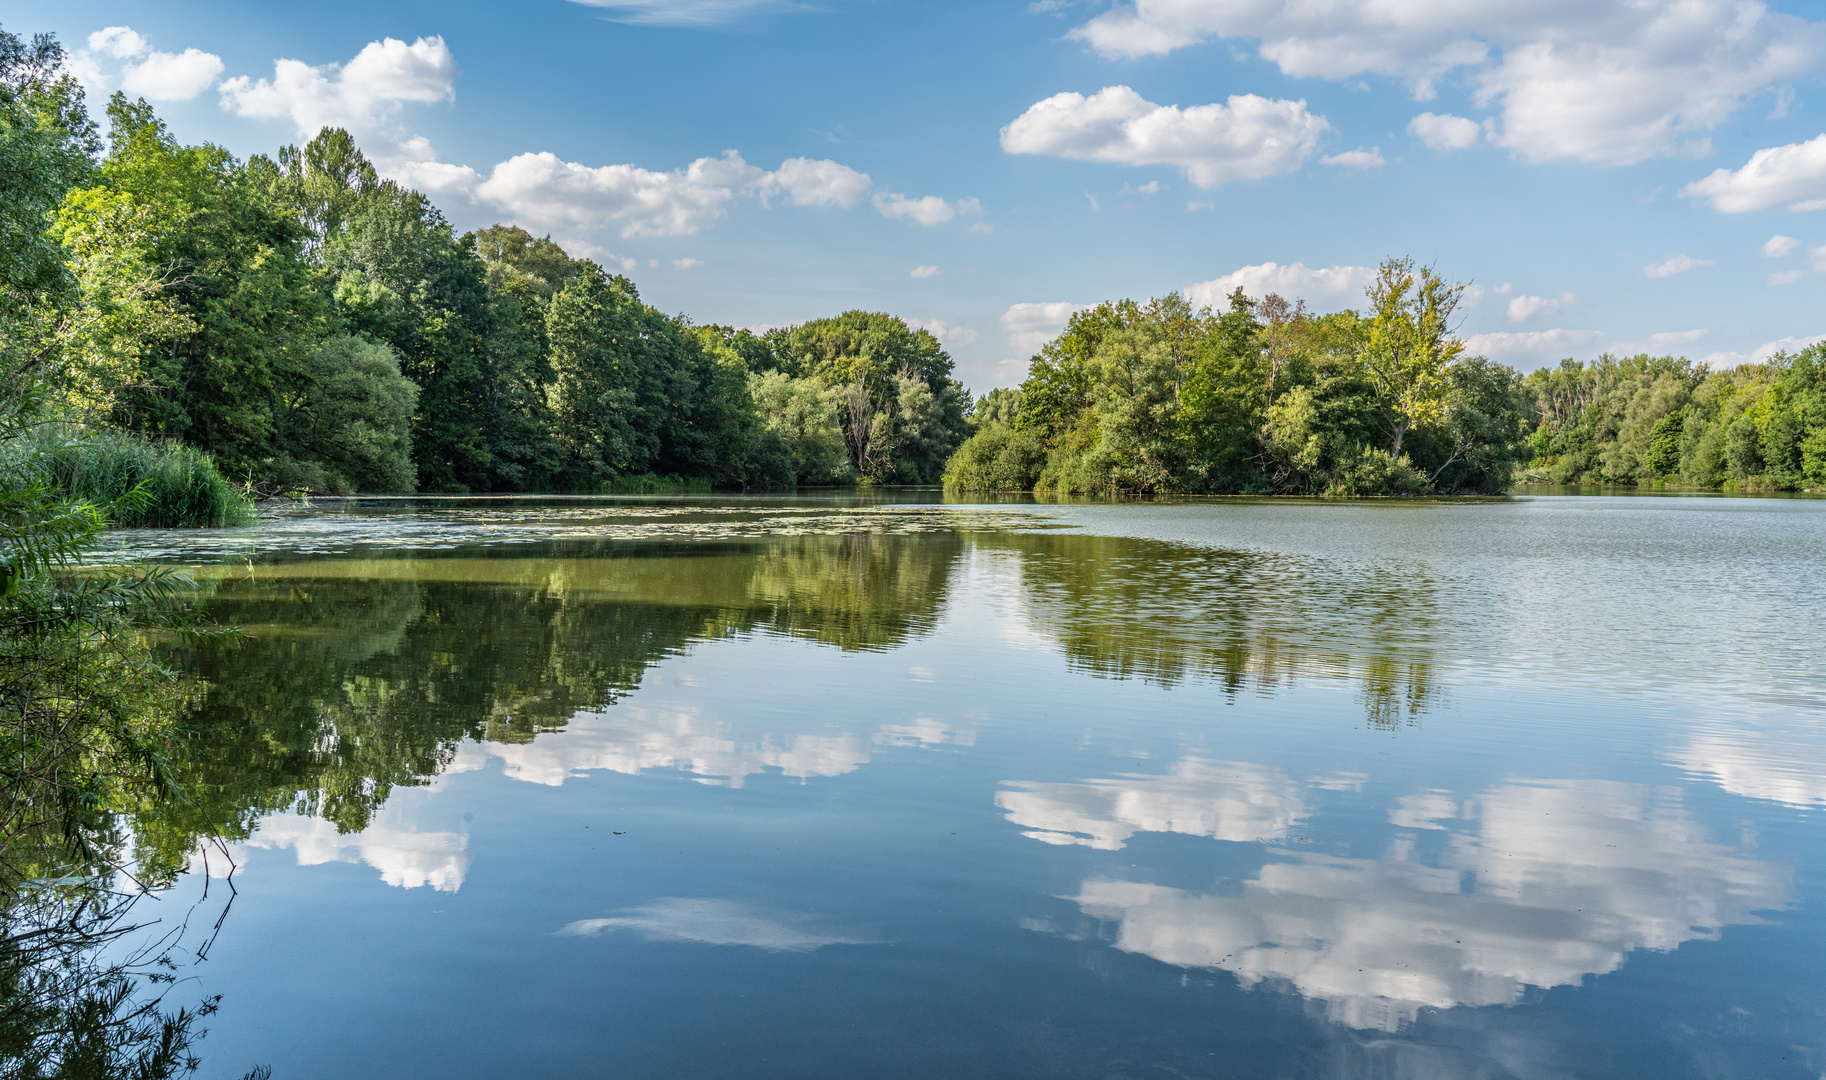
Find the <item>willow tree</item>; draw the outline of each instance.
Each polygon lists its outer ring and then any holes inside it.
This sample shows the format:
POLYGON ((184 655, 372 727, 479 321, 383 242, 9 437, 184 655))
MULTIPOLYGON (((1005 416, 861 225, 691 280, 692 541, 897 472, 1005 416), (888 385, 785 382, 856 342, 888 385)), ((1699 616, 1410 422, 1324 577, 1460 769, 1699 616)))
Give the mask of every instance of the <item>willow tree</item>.
POLYGON ((1379 408, 1391 439, 1390 456, 1400 458, 1404 439, 1412 429, 1437 422, 1443 417, 1449 386, 1447 373, 1465 345, 1453 335, 1452 316, 1462 299, 1465 285, 1445 281, 1429 267, 1416 268, 1411 257, 1385 260, 1368 291, 1371 310, 1357 354, 1363 372, 1376 390, 1379 408))

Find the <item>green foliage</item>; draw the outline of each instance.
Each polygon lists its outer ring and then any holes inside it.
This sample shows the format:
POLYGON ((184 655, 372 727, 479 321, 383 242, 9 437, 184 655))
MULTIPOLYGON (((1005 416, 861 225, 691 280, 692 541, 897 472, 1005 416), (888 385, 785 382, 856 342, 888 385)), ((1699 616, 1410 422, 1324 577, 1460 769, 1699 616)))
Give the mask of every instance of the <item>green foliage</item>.
POLYGON ((1673 357, 1602 357, 1588 365, 1569 360, 1530 375, 1525 386, 1533 399, 1534 431, 1527 442, 1529 478, 1554 483, 1623 484, 1675 484, 1748 490, 1826 489, 1826 351, 1816 344, 1796 355, 1780 354, 1765 363, 1709 371, 1673 357))
POLYGON ((748 376, 749 390, 770 446, 783 456, 785 486, 827 486, 854 482, 855 473, 847 452, 838 413, 837 394, 808 378, 794 378, 779 369, 748 376))
MULTIPOLYGON (((1142 304, 1128 299, 1075 312, 1061 335, 1041 349, 1007 415, 983 421, 985 433, 1000 423, 1039 442, 1045 457, 1033 471, 1035 489, 1090 493, 1260 493, 1356 495, 1498 492, 1507 487, 1522 446, 1528 403, 1519 375, 1482 358, 1462 358, 1448 321, 1462 289, 1405 260, 1389 260, 1370 289, 1371 315, 1347 311, 1317 317, 1273 294, 1256 303, 1237 290, 1222 313, 1194 308, 1177 293, 1142 304)), ((1027 450, 999 433, 961 451, 949 474, 962 486, 1001 484, 1028 477, 1027 450), (1020 460, 995 465, 1006 452, 1020 460)))
POLYGON ((0 446, 4 467, 41 484, 59 496, 104 508, 110 525, 135 528, 206 527, 242 524, 253 518, 252 507, 244 492, 220 475, 209 456, 184 444, 121 431, 88 432, 51 424, 35 424, 0 446))
POLYGON ((411 422, 419 389, 401 374, 398 356, 390 346, 354 335, 338 335, 319 344, 307 358, 302 389, 286 401, 281 423, 282 441, 297 479, 290 486, 331 493, 415 491, 415 471, 411 456, 411 422))
POLYGON ((1032 491, 1037 484, 1047 459, 1046 447, 1030 432, 1014 429, 1005 421, 993 420, 986 423, 961 445, 948 462, 943 477, 944 485, 949 489, 969 491, 1032 491))

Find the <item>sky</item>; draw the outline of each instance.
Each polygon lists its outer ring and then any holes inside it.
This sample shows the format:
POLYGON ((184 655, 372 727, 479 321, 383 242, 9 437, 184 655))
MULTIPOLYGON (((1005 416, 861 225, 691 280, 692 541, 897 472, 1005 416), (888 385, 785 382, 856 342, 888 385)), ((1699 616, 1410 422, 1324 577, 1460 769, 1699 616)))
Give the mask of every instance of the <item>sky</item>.
POLYGON ((1219 308, 1232 288, 1304 298, 1315 311, 1356 307, 1378 262, 1407 255, 1468 286, 1461 333, 1472 350, 1526 371, 1561 359, 1647 351, 1728 366, 1826 338, 1826 5, 1715 0, 522 0, 512 5, 390 0, 280 5, 222 0, 0 0, 0 26, 14 33, 54 32, 65 45, 96 109, 116 89, 150 100, 183 143, 213 142, 242 157, 306 140, 323 125, 346 126, 386 174, 427 192, 459 230, 515 222, 633 279, 647 303, 698 322, 763 328, 862 308, 893 313, 938 335, 971 390, 1019 383, 1032 353, 1080 306, 1178 291, 1219 308))

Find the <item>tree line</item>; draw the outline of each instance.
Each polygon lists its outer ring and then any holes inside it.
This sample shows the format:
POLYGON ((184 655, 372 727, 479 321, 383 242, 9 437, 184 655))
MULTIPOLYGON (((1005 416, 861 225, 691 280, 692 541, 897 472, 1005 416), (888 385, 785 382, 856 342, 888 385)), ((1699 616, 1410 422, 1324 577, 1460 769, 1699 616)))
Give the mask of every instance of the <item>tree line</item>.
POLYGON ((107 138, 86 114, 81 89, 52 63, 39 85, 35 143, 23 147, 30 183, 7 194, 8 229, 34 251, 29 271, 42 277, 29 349, 47 374, 46 417, 179 442, 208 454, 223 475, 258 492, 615 491, 665 481, 769 489, 804 484, 935 481, 964 433, 969 396, 952 376, 953 361, 932 335, 890 315, 857 311, 760 334, 664 314, 642 300, 634 282, 513 225, 459 234, 424 195, 381 177, 344 129, 325 129, 308 143, 240 161, 215 145, 183 146, 147 104, 116 93, 106 106, 107 138))

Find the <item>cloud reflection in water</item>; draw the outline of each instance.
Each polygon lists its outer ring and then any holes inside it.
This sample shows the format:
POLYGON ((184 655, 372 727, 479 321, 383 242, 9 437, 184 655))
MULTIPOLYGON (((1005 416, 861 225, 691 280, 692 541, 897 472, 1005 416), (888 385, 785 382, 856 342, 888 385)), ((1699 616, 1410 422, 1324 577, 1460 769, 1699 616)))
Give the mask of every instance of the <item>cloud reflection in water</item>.
POLYGON ((591 937, 605 930, 632 931, 654 941, 754 947, 769 951, 808 951, 835 944, 873 944, 873 940, 806 914, 726 900, 683 898, 663 898, 613 917, 579 920, 560 929, 559 934, 591 937))
MULTIPOLYGON (((1115 947, 1179 966, 1227 970, 1246 987, 1284 987, 1325 1004, 1332 1019, 1354 1028, 1395 1031, 1424 1009, 1513 1004, 1527 988, 1579 985, 1586 976, 1616 970, 1633 949, 1670 950, 1689 940, 1715 940, 1724 926, 1756 922, 1751 912, 1783 908, 1791 896, 1791 870, 1710 842, 1680 806, 1679 791, 1592 780, 1511 782, 1462 803, 1438 793, 1404 801, 1390 816, 1407 827, 1455 828, 1437 867, 1416 861, 1411 838, 1398 836, 1387 858, 1367 859, 1289 853, 1270 862, 1235 895, 1211 895, 1134 881, 1087 879, 1072 899, 1089 916, 1115 924, 1115 947)), ((1244 835, 1257 827, 1258 804, 1247 802, 1237 826, 1194 814, 1165 818, 1201 835, 1244 835)), ((1094 787, 1110 806, 1146 805, 1149 786, 1110 781, 1094 787)))

